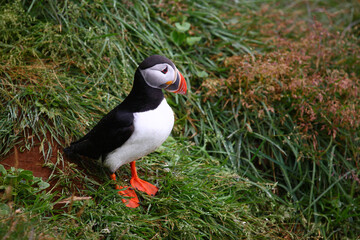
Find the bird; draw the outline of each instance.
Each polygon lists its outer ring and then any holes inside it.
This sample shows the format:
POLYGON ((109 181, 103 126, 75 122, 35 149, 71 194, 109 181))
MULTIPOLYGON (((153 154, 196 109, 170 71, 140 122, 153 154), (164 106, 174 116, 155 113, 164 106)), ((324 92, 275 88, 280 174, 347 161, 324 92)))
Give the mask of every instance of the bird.
POLYGON ((127 97, 118 105, 107 114, 86 134, 78 140, 71 143, 69 147, 64 148, 64 152, 67 157, 79 159, 85 157, 93 159, 101 159, 103 166, 108 168, 111 171, 110 178, 116 182, 116 177, 115 172, 123 165, 130 163, 131 171, 131 187, 114 185, 120 195, 125 196, 122 200, 127 207, 134 208, 139 206, 140 202, 134 189, 141 191, 153 196, 158 192, 158 188, 152 184, 139 178, 136 168, 136 161, 156 150, 167 139, 171 132, 174 125, 174 115, 173 111, 166 101, 162 89, 173 93, 185 95, 187 91, 187 84, 185 79, 172 61, 161 55, 153 55, 148 57, 139 64, 135 72, 133 86, 127 97))

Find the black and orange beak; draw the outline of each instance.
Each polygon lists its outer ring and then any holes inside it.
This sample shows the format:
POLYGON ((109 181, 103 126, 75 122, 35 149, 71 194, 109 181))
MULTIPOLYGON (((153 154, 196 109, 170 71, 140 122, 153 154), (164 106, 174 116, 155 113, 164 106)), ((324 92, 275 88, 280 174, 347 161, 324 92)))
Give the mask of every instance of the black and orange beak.
POLYGON ((166 90, 170 92, 181 94, 186 94, 187 90, 187 85, 185 79, 181 73, 177 70, 175 71, 177 71, 175 80, 170 84, 166 87, 166 90))

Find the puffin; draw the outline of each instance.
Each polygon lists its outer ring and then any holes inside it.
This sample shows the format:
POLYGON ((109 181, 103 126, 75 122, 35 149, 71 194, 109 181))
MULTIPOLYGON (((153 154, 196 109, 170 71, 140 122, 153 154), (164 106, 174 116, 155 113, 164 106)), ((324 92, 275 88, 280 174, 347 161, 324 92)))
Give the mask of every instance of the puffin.
POLYGON ((174 113, 165 98, 162 89, 173 93, 186 95, 187 89, 187 85, 185 79, 172 61, 165 57, 160 55, 153 55, 148 57, 139 64, 135 72, 133 85, 132 89, 126 98, 117 106, 107 114, 86 134, 78 140, 72 143, 64 149, 65 155, 71 159, 81 159, 84 157, 101 160, 103 165, 109 169, 111 179, 116 181, 115 171, 123 165, 130 163, 131 171, 131 187, 114 185, 120 195, 125 196, 122 200, 127 207, 135 208, 141 205, 134 189, 144 192, 153 197, 158 192, 158 188, 152 184, 139 178, 136 169, 136 161, 156 150, 169 136, 174 125, 174 113))

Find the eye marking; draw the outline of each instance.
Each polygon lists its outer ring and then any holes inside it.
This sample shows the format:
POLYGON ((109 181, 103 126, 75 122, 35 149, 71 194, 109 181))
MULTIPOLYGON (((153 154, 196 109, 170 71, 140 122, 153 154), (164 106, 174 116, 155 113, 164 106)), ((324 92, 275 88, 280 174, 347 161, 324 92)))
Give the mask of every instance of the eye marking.
POLYGON ((168 71, 168 66, 167 66, 162 70, 160 71, 164 74, 166 74, 168 71))

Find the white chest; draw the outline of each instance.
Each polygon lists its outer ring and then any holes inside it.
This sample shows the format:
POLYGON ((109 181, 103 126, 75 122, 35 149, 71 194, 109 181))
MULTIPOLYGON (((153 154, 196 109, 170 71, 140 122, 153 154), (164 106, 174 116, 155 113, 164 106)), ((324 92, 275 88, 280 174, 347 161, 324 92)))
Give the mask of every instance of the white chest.
POLYGON ((134 131, 130 138, 120 147, 108 154, 105 160, 104 165, 108 167, 114 173, 120 166, 138 159, 152 152, 164 142, 170 134, 174 124, 174 115, 172 110, 164 99, 156 109, 145 112, 134 113, 134 131))

